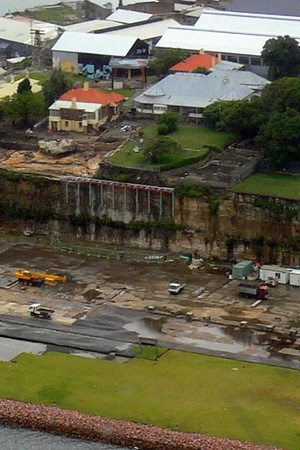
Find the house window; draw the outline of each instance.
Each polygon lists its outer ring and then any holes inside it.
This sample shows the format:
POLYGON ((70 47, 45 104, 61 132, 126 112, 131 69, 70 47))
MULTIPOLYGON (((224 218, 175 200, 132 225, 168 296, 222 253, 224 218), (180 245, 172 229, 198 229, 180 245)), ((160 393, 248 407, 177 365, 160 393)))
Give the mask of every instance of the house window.
POLYGON ((69 127, 69 121, 67 120, 65 120, 65 127, 69 127))
POLYGON ((280 273, 275 273, 275 278, 280 279, 281 275, 280 273))
POLYGON ((82 121, 79 121, 78 126, 79 124, 79 128, 82 128, 82 121))
POLYGON ((158 113, 165 113, 163 112, 167 111, 167 106, 165 105, 153 105, 153 112, 158 113))

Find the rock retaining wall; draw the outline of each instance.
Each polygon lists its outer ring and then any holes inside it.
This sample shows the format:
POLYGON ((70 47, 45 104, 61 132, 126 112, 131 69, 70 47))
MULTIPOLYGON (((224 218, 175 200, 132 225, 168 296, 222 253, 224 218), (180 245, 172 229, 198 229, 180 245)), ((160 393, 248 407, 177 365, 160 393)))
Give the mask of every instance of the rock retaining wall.
POLYGON ((116 445, 134 447, 142 450, 271 450, 280 450, 277 448, 258 445, 240 441, 220 438, 215 438, 203 435, 179 432, 168 429, 163 429, 153 426, 105 418, 93 415, 85 414, 75 411, 63 410, 53 406, 47 406, 20 402, 4 399, 0 399, 0 423, 6 425, 32 429, 87 440, 103 442, 116 445))

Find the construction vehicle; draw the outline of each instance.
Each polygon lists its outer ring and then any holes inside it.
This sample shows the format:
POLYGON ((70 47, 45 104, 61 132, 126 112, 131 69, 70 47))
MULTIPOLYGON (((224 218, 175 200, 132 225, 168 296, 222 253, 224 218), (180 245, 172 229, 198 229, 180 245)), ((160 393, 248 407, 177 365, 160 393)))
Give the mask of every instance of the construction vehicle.
POLYGON ((37 318, 46 319, 51 319, 51 317, 54 312, 54 310, 49 308, 42 307, 41 303, 35 303, 31 305, 30 305, 28 309, 29 309, 30 315, 37 318))
POLYGON ((261 300, 263 300, 267 298, 269 294, 269 287, 265 285, 257 286, 252 285, 250 284, 240 283, 238 286, 238 292, 240 297, 255 298, 261 300))
POLYGON ((184 288, 185 286, 185 284, 175 283, 176 282, 171 282, 168 289, 169 293, 175 295, 179 294, 184 288))
POLYGON ((28 285, 35 286, 39 286, 43 283, 47 285, 53 286, 57 285, 58 282, 65 283, 69 280, 68 279, 67 275, 59 275, 47 273, 32 272, 25 270, 21 270, 16 271, 16 276, 20 282, 24 282, 28 285))

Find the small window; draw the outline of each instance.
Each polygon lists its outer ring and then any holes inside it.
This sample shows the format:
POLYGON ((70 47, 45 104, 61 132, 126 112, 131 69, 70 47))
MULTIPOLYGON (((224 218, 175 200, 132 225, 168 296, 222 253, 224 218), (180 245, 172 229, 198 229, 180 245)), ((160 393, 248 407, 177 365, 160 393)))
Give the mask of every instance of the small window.
POLYGON ((249 64, 249 57, 241 56, 239 56, 239 63, 242 64, 249 64))
POLYGON ((228 55, 227 60, 231 62, 237 62, 237 57, 232 55, 228 55))
POLYGON ((260 66, 261 64, 261 59, 259 58, 251 58, 251 65, 260 66))
POLYGON ((80 121, 78 125, 79 125, 79 128, 82 128, 82 121, 80 121))
POLYGON ((65 127, 69 127, 69 121, 67 120, 65 120, 65 127))
POLYGON ((275 278, 280 279, 281 275, 280 273, 275 273, 275 278))

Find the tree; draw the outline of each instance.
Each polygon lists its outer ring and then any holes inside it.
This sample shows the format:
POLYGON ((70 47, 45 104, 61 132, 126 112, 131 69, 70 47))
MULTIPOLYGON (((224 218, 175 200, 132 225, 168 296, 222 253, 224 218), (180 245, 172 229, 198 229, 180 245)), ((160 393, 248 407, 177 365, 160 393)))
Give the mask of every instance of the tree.
POLYGON ((46 100, 48 107, 55 101, 64 93, 70 89, 72 84, 70 80, 66 74, 60 69, 55 69, 52 74, 49 80, 44 83, 43 89, 43 93, 46 100))
POLYGON ((190 54, 184 50, 178 49, 161 49, 157 51, 155 57, 149 65, 149 69, 154 72, 155 75, 159 76, 167 74, 169 69, 174 65, 186 58, 190 54))
POLYGON ((145 151, 147 155, 149 155, 151 163, 156 164, 160 164, 169 163, 172 159, 172 155, 181 151, 182 147, 177 143, 171 139, 167 137, 160 137, 150 141, 146 146, 145 151))
POLYGON ((163 132, 159 133, 159 127, 158 129, 158 133, 160 134, 168 134, 178 130, 178 127, 180 119, 180 115, 176 113, 172 112, 165 112, 159 116, 157 121, 158 121, 159 126, 164 125, 164 129, 167 130, 167 133, 163 132))
POLYGON ((271 114, 274 112, 285 112, 287 109, 292 108, 300 111, 300 79, 287 77, 288 78, 282 78, 273 82, 268 85, 263 89, 261 98, 262 108, 267 111, 271 114))
POLYGON ((46 106, 45 101, 43 95, 39 94, 34 94, 30 91, 21 93, 17 93, 11 96, 12 97, 7 97, 1 101, 0 108, 3 112, 4 116, 11 118, 14 121, 21 120, 23 126, 26 127, 30 126, 34 120, 40 118, 45 114, 46 110, 46 106))
POLYGON ((20 94, 26 92, 30 92, 32 88, 30 82, 30 80, 26 77, 18 84, 17 93, 20 94))
POLYGON ((209 105, 204 109, 203 114, 203 120, 204 124, 210 128, 216 129, 220 129, 219 125, 222 115, 227 108, 230 108, 230 105, 236 102, 226 101, 218 101, 209 105))
POLYGON ((300 126, 300 112, 293 109, 290 109, 283 113, 274 113, 268 122, 262 129, 256 141, 263 146, 266 151, 266 155, 269 162, 276 169, 282 168, 287 161, 300 158, 300 136, 299 132, 300 126))
POLYGON ((284 77, 291 77, 298 76, 300 72, 300 48, 297 41, 289 36, 280 36, 277 38, 273 38, 266 41, 261 54, 265 64, 269 66, 269 70, 268 75, 270 80, 275 80, 284 77))
POLYGON ((251 101, 245 100, 240 100, 232 102, 224 108, 217 126, 224 131, 231 132, 243 139, 253 139, 258 133, 262 125, 266 122, 267 118, 266 114, 261 105, 261 101, 258 97, 254 97, 251 101))

